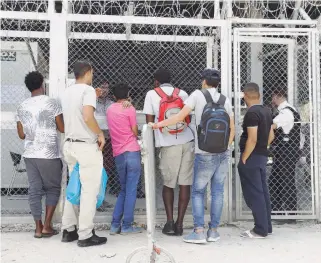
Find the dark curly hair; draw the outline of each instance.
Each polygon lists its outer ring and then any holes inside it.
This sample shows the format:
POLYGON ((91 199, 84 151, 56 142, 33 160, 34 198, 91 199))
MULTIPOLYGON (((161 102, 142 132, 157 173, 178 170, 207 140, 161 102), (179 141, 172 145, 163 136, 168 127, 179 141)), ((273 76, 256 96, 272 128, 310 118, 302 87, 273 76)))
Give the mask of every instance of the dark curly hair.
POLYGON ((37 71, 33 71, 28 73, 25 78, 25 84, 29 91, 32 92, 42 87, 42 86, 44 79, 44 78, 41 73, 37 71))

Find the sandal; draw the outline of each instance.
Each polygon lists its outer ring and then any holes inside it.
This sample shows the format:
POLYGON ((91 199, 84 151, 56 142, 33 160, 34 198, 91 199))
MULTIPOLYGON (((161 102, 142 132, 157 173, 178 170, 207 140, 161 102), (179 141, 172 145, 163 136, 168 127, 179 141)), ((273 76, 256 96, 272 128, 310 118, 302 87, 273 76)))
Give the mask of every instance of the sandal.
POLYGON ((52 232, 48 233, 42 233, 42 237, 45 238, 49 238, 55 235, 58 235, 59 233, 59 231, 55 229, 53 229, 52 232))
POLYGON ((34 238, 35 238, 39 239, 43 237, 43 234, 42 233, 38 234, 36 233, 36 229, 34 233, 34 238))
POLYGON ((265 237, 255 234, 252 234, 251 230, 248 230, 244 232, 239 235, 244 238, 257 239, 264 239, 265 237))

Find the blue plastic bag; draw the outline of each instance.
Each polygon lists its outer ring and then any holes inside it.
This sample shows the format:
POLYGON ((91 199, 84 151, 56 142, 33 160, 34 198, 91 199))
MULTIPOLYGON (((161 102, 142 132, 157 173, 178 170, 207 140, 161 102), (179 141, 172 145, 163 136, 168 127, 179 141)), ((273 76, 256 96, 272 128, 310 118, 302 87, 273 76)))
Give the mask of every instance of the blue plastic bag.
POLYGON ((96 208, 98 208, 102 205, 105 198, 106 187, 107 185, 108 180, 108 176, 106 171, 103 167, 102 172, 102 176, 101 181, 100 190, 97 196, 97 201, 96 208))
POLYGON ((80 182, 79 173, 79 163, 77 162, 73 169, 73 170, 70 175, 69 180, 66 191, 66 197, 68 201, 74 205, 80 205, 81 184, 80 182))
MULTIPOLYGON (((79 174, 79 166, 78 162, 77 162, 70 176, 68 184, 66 191, 66 199, 74 205, 80 205, 81 188, 81 184, 79 174)), ((105 198, 106 187, 107 185, 108 180, 108 176, 106 171, 103 167, 102 172, 102 174, 100 188, 99 192, 97 196, 97 201, 96 208, 98 208, 102 205, 105 198)))

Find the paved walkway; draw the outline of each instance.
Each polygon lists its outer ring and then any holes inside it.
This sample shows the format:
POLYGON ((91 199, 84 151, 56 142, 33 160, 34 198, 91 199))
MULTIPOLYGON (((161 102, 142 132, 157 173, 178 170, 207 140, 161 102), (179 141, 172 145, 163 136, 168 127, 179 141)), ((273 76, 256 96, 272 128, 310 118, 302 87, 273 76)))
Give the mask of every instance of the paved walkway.
MULTIPOLYGON (((250 226, 250 223, 240 225, 220 228, 222 238, 219 242, 205 245, 196 245, 183 243, 180 237, 170 237, 164 236, 159 232, 157 232, 157 239, 160 245, 170 251, 176 260, 176 263, 211 263, 215 262, 220 263, 289 263, 316 263, 321 262, 321 225, 291 225, 275 226, 273 235, 264 240, 245 240, 239 237, 240 230, 250 226)), ((129 253, 139 246, 144 246, 147 240, 146 236, 146 232, 135 236, 109 236, 107 231, 101 231, 97 233, 108 238, 108 243, 102 246, 89 248, 78 248, 76 243, 68 244, 64 244, 60 242, 60 235, 49 239, 34 239, 31 232, 7 233, 1 233, 1 262, 6 263, 35 263, 39 262, 54 263, 72 262, 79 263, 86 263, 90 262, 101 263, 123 263, 129 253)), ((185 230, 186 233, 191 230, 185 230)))

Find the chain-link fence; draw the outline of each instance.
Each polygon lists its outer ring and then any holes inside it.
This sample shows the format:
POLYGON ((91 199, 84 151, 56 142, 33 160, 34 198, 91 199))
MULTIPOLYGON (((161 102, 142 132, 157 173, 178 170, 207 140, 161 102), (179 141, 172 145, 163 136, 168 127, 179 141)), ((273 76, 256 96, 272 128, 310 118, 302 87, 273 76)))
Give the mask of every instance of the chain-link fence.
MULTIPOLYGON (((221 67, 221 41, 218 27, 136 24, 125 23, 68 22, 68 72, 71 79, 73 63, 80 59, 90 60, 94 67, 94 88, 101 87, 108 89, 116 83, 125 82, 131 87, 130 96, 137 111, 141 130, 145 117, 141 112, 147 91, 153 88, 153 75, 158 68, 165 67, 171 70, 173 77, 173 85, 185 90, 189 94, 200 86, 200 72, 207 66, 221 67)), ((241 88, 249 81, 256 81, 261 85, 263 104, 271 108, 272 99, 271 92, 280 88, 286 89, 291 103, 300 113, 300 135, 303 139, 300 151, 300 161, 293 158, 287 160, 285 170, 291 170, 295 175, 290 183, 285 181, 284 176, 278 176, 277 183, 271 182, 271 195, 283 200, 280 208, 274 209, 273 214, 310 215, 313 208, 315 175, 312 171, 313 158, 312 131, 313 96, 310 84, 309 39, 307 35, 285 35, 261 34, 257 40, 252 34, 249 41, 240 41, 239 74, 241 88), (296 199, 296 206, 292 201, 288 205, 287 199, 296 199), (285 210, 287 205, 293 207, 285 210), (285 184, 289 189, 283 189, 285 184)), ((1 186, 2 204, 1 213, 5 215, 25 214, 30 212, 27 199, 28 185, 24 163, 21 157, 23 150, 23 143, 16 134, 15 111, 18 105, 30 95, 23 82, 27 72, 37 68, 49 80, 49 44, 50 21, 15 19, 1 19, 1 109, 2 113, 1 128, 1 186)), ((191 1, 69 1, 69 12, 73 14, 102 16, 115 15, 143 16, 147 17, 194 18, 213 19, 215 15, 215 1, 191 1)), ((298 19, 303 19, 292 1, 232 1, 232 16, 248 18, 254 13, 259 13, 261 18, 288 18, 296 14, 298 19)), ((99 210, 105 214, 111 214, 120 189, 111 148, 108 128, 104 127, 107 141, 104 151, 104 165, 110 177, 105 202, 99 210)), ((44 13, 48 11, 49 1, 1 1, 1 10, 44 13)), ((98 99, 97 116, 104 122, 106 109, 113 101, 111 93, 106 92, 104 97, 98 99)), ((156 168, 156 205, 159 213, 163 213, 162 190, 162 181, 159 169, 156 168)), ((303 1, 302 7, 313 20, 320 15, 320 7, 315 0, 303 1)), ((145 213, 145 189, 143 174, 138 190, 137 213, 145 213)), ((244 101, 234 99, 234 107, 241 110, 236 112, 239 125, 245 112, 244 101)), ((229 1, 219 4, 220 18, 227 18, 229 1)), ((268 170, 270 175, 277 158, 272 153, 269 159, 268 170)), ((248 210, 243 203, 240 211, 246 215, 250 215, 248 210)), ((157 168, 159 160, 157 150, 155 156, 157 168)), ((234 204, 238 202, 238 196, 232 196, 234 204)), ((243 24, 234 24, 234 28, 247 26, 243 24)), ((46 91, 48 95, 50 87, 47 82, 46 91)), ((236 73, 233 67, 232 82, 236 73)), ((177 206, 177 193, 175 193, 175 205, 177 206)), ((232 87, 224 88, 232 91, 232 87)), ((241 130, 238 125, 238 135, 241 130)))
POLYGON ((48 95, 49 89, 48 83, 49 73, 49 52, 50 46, 49 39, 28 36, 30 31, 43 34, 49 33, 49 22, 43 21, 7 20, 1 19, 1 29, 3 33, 1 39, 1 111, 2 115, 1 128, 1 213, 11 215, 22 214, 29 213, 28 196, 28 183, 26 171, 22 155, 24 147, 24 142, 18 138, 16 127, 15 117, 17 106, 30 96, 30 92, 26 88, 24 82, 25 75, 30 71, 37 70, 42 73, 45 79, 46 91, 48 95), (19 36, 15 31, 21 31, 19 36))
MULTIPOLYGON (((207 56, 208 40, 212 30, 206 29, 208 37, 200 34, 199 29, 195 27, 184 27, 175 31, 170 27, 159 28, 150 26, 140 27, 138 32, 138 26, 132 25, 133 35, 129 36, 129 40, 122 40, 121 35, 118 40, 116 36, 109 36, 111 39, 88 39, 91 34, 102 34, 107 27, 110 32, 125 33, 126 27, 122 25, 88 24, 84 27, 83 23, 72 23, 68 49, 69 56, 68 60, 70 73, 76 60, 84 59, 90 61, 94 68, 94 78, 93 83, 94 87, 104 87, 107 91, 103 97, 98 100, 102 110, 96 113, 104 118, 106 109, 112 102, 113 98, 109 90, 112 85, 122 82, 129 84, 130 88, 130 96, 138 112, 143 110, 145 96, 148 91, 154 88, 154 74, 158 68, 168 68, 172 74, 172 84, 184 90, 189 94, 201 86, 200 74, 209 62, 207 56), (169 36, 161 35, 162 31, 170 32, 169 36), (197 36, 191 37, 187 36, 192 32, 197 36), (170 37, 175 32, 175 38, 170 37), (80 30, 80 34, 75 33, 80 30), (108 83, 108 88, 104 84, 108 83)), ((98 210, 104 212, 111 211, 115 203, 120 187, 117 177, 109 134, 105 131, 107 142, 104 152, 104 165, 109 175, 109 180, 105 205, 98 210)), ((138 187, 136 211, 145 210, 145 199, 143 176, 138 187)), ((159 169, 156 169, 157 208, 163 211, 161 188, 162 190, 162 181, 159 169)), ((140 125, 144 122, 145 116, 139 112, 140 125)), ((156 164, 158 168, 159 152, 156 150, 156 164)))
MULTIPOLYGON (((239 34, 239 49, 233 52, 238 52, 240 60, 238 65, 240 78, 240 89, 249 81, 257 82, 260 86, 263 105, 269 108, 278 125, 283 127, 276 130, 276 137, 270 148, 270 155, 267 170, 272 209, 272 215, 279 216, 292 216, 296 217, 314 215, 314 195, 315 181, 312 171, 313 162, 311 156, 313 130, 310 128, 313 124, 313 92, 311 84, 311 57, 309 53, 309 45, 311 40, 306 32, 294 36, 286 32, 276 35, 260 32, 256 35, 244 33, 239 34), (287 124, 287 119, 291 119, 291 115, 294 122, 287 124), (287 117, 280 118, 280 114, 287 117)), ((240 125, 246 110, 244 103, 241 99, 237 115, 238 121, 238 131, 237 140, 242 130, 240 125)), ((243 199, 238 216, 243 217, 251 214, 243 199)), ((240 194, 237 198, 242 198, 240 194)))

